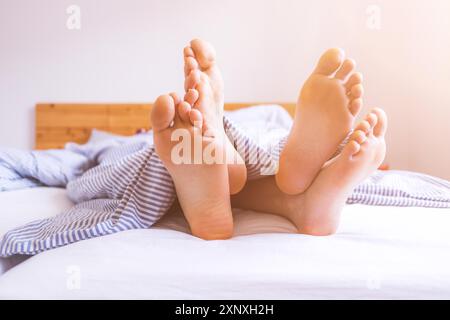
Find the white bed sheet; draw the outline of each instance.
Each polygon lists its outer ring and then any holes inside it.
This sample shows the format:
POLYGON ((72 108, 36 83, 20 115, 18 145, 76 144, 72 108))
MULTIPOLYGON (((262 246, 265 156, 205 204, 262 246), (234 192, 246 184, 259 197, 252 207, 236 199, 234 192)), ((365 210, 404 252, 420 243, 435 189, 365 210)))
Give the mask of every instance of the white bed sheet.
MULTIPOLYGON (((0 204, 1 208, 0 219, 0 238, 8 231, 34 220, 51 217, 72 206, 72 202, 67 198, 65 189, 55 188, 36 188, 6 192, 0 192, 0 204)), ((23 261, 27 257, 23 256, 16 256, 9 258, 0 258, 0 275, 12 267, 23 261)))
MULTIPOLYGON (((374 207, 353 205, 344 209, 341 227, 336 235, 329 237, 315 237, 293 234, 294 227, 285 219, 272 215, 235 210, 236 229, 234 238, 226 241, 203 241, 190 235, 185 220, 177 214, 166 217, 156 227, 149 230, 134 230, 85 241, 39 254, 19 264, 0 277, 0 298, 65 299, 131 299, 257 299, 334 299, 399 298, 450 299, 450 209, 374 207)), ((17 200, 9 206, 14 210, 19 199, 27 199, 31 206, 52 215, 69 204, 61 190, 35 189, 7 196, 17 200), (28 196, 28 192, 35 193, 35 198, 28 196)), ((24 207, 24 214, 33 215, 24 207)))

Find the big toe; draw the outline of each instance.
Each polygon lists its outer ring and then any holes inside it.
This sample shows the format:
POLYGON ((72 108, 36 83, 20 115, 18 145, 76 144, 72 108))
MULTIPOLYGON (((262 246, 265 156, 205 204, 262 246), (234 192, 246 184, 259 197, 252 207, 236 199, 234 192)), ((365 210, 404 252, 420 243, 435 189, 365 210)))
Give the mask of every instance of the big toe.
POLYGON ((214 65, 216 58, 216 54, 214 49, 212 45, 209 43, 203 40, 199 39, 195 39, 190 42, 190 44, 193 52, 202 70, 208 69, 214 65))
POLYGON ((345 55, 343 50, 338 48, 333 48, 326 51, 321 57, 319 61, 315 70, 315 73, 330 76, 336 72, 340 68, 343 63, 345 55))
POLYGON ((174 119, 175 115, 175 102, 173 97, 169 95, 160 95, 152 107, 151 118, 153 131, 161 131, 167 129, 171 124, 174 119))
POLYGON ((373 130, 374 135, 377 137, 381 137, 385 135, 387 128, 387 126, 388 122, 386 113, 382 109, 378 108, 372 109, 372 113, 376 114, 378 120, 373 130))

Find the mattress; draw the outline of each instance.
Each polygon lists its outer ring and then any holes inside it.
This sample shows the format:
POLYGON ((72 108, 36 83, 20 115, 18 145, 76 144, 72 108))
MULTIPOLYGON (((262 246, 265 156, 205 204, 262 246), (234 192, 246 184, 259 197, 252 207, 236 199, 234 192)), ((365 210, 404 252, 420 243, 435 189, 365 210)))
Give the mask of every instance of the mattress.
MULTIPOLYGON (((274 215, 235 209, 235 237, 226 241, 204 241, 191 235, 185 220, 180 213, 169 214, 153 228, 145 230, 133 230, 84 241, 42 253, 22 261, 0 276, 0 299, 7 299, 199 299, 450 299, 450 209, 379 207, 352 205, 344 207, 342 222, 337 234, 329 237, 317 237, 295 234, 295 228, 289 221, 274 215)), ((38 188, 1 194, 0 201, 15 217, 2 219, 0 233, 19 223, 55 214, 71 205, 62 189, 38 188)))

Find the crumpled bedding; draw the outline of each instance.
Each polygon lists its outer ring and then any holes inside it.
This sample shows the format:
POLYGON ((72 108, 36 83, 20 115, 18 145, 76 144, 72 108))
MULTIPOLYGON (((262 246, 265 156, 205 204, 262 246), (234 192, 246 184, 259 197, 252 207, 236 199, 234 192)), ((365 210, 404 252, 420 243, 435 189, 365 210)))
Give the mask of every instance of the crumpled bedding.
MULTIPOLYGON (((121 137, 95 131, 86 145, 68 144, 64 150, 54 151, 34 151, 24 155, 23 159, 19 159, 22 152, 6 151, 1 154, 0 166, 5 174, 0 175, 0 185, 3 189, 25 187, 41 184, 52 186, 66 186, 69 198, 77 204, 55 217, 29 223, 6 233, 0 242, 0 256, 8 256, 16 254, 25 254, 30 255, 83 240, 132 229, 149 228, 167 212, 175 200, 176 193, 170 176, 156 154, 153 146, 151 133, 129 137, 121 137)), ((276 106, 265 106, 245 109, 228 114, 224 121, 226 133, 236 145, 247 166, 249 179, 257 179, 276 172, 279 154, 285 142, 284 138, 293 122, 285 110, 276 106)), ((373 205, 414 206, 445 208, 450 207, 450 183, 441 179, 405 171, 378 171, 357 187, 347 202, 373 205)))

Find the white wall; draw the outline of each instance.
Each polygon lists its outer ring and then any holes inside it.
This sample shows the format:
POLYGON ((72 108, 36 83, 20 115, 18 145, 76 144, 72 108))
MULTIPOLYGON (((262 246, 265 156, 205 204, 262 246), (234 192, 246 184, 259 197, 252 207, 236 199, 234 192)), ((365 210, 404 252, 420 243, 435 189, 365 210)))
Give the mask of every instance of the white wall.
POLYGON ((172 90, 182 91, 182 68, 181 49, 191 37, 202 37, 215 43, 226 82, 227 101, 295 101, 300 86, 307 76, 320 53, 329 46, 341 46, 358 61, 360 69, 365 73, 367 105, 385 108, 390 115, 389 148, 388 162, 395 168, 417 170, 450 179, 450 92, 448 88, 450 77, 450 0, 382 0, 310 1, 292 0, 272 1, 250 0, 200 0, 196 1, 130 0, 115 1, 109 0, 0 0, 0 146, 30 148, 33 144, 33 110, 35 102, 132 102, 153 101, 158 94, 172 90), (71 3, 81 7, 81 31, 71 31, 66 28, 66 9, 71 3), (371 3, 381 7, 381 30, 372 30, 366 26, 367 18, 366 9, 371 3))

